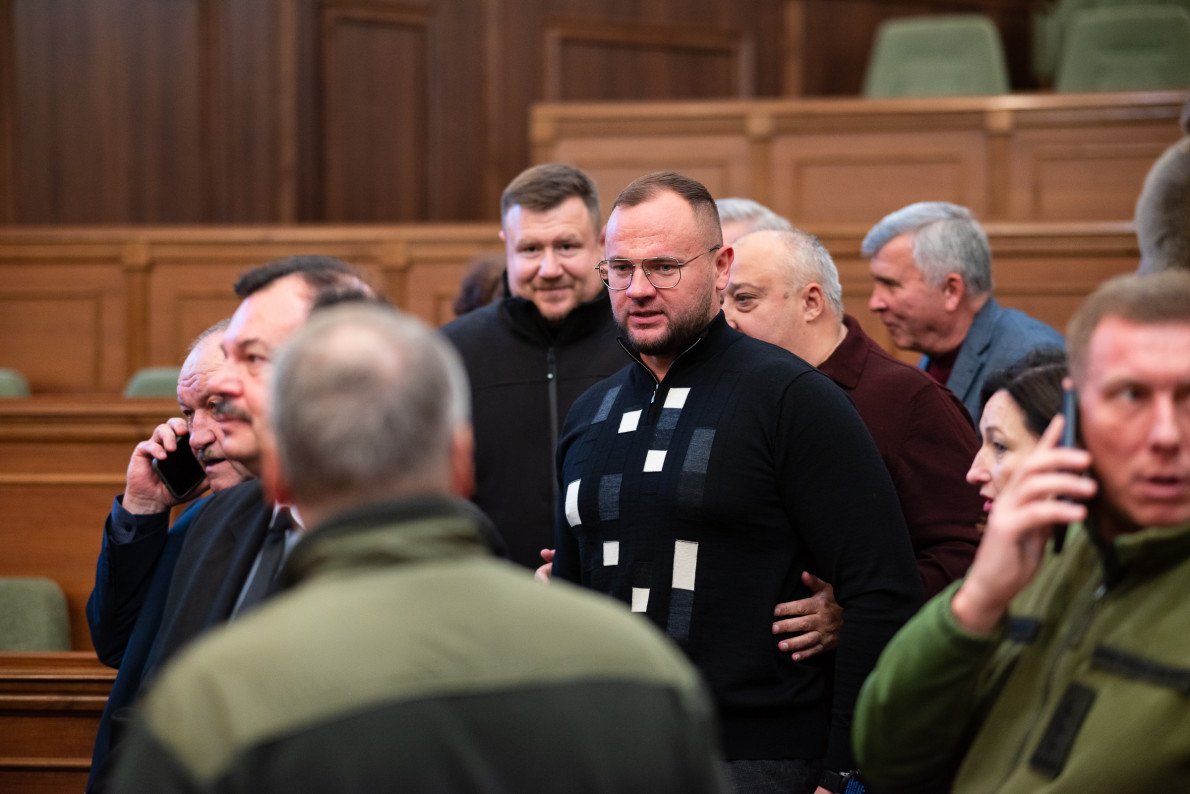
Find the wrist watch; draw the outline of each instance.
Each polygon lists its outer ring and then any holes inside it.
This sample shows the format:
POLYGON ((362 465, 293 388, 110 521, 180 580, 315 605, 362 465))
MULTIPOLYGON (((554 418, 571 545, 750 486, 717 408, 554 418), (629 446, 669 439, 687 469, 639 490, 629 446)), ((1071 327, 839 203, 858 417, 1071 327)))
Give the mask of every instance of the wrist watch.
POLYGON ((837 794, 864 794, 867 790, 860 778, 858 769, 842 772, 836 772, 829 770, 824 770, 820 777, 819 786, 837 794))

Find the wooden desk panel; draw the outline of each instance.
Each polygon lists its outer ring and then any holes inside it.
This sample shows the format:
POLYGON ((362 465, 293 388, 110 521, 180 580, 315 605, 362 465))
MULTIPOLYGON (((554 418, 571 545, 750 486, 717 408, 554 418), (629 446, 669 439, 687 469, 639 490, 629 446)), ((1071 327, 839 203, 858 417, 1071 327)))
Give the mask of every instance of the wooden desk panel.
POLYGON ((1184 91, 1081 94, 1012 94, 1003 96, 873 100, 857 98, 699 102, 613 103, 541 103, 531 110, 535 162, 562 160, 586 169, 597 179, 606 208, 630 179, 653 170, 673 169, 704 180, 714 196, 738 195, 757 199, 802 226, 849 222, 872 224, 889 211, 917 200, 949 200, 966 205, 985 221, 1112 221, 1129 219, 1144 175, 1163 148, 1179 138, 1178 115, 1189 94, 1184 91))
POLYGON ((238 276, 253 266, 294 254, 333 254, 355 265, 395 304, 437 326, 453 318, 450 305, 466 267, 478 255, 502 249, 496 223, 346 226, 62 227, 0 227, 0 366, 14 367, 26 374, 34 393, 119 393, 133 371, 143 366, 179 364, 195 334, 233 311, 238 303, 231 287, 238 276))
POLYGON ((92 587, 103 524, 114 496, 123 491, 125 471, 134 445, 149 436, 156 425, 178 412, 176 402, 169 400, 128 400, 101 395, 0 401, 0 549, 0 575, 44 575, 56 581, 65 591, 70 612, 72 648, 82 651, 91 649, 85 616, 85 604, 92 587))
POLYGON ((85 787, 95 732, 116 672, 104 666, 91 653, 0 653, 0 792, 78 793, 85 787))

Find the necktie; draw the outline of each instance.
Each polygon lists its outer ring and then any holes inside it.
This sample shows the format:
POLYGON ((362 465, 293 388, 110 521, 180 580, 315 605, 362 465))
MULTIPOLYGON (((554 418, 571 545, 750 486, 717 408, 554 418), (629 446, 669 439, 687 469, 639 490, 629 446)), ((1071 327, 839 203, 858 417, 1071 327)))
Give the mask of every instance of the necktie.
POLYGON ((240 613, 252 608, 266 597, 271 591, 272 585, 284 558, 286 533, 293 525, 287 508, 280 506, 267 532, 258 559, 258 564, 239 608, 240 613))

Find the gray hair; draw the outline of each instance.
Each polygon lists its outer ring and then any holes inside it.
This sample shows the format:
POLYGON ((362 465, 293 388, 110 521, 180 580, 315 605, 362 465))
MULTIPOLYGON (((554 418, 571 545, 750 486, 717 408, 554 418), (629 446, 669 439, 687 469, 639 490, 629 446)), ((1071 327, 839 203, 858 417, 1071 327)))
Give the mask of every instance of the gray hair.
POLYGON ((841 319, 844 312, 841 285, 837 268, 830 254, 817 237, 792 227, 788 230, 762 230, 744 235, 737 242, 754 234, 765 233, 772 235, 780 244, 781 263, 785 269, 791 287, 798 290, 811 282, 817 282, 822 288, 825 297, 830 306, 841 319))
POLYGON ((354 303, 330 307, 316 314, 291 338, 278 356, 271 389, 271 418, 283 473, 297 501, 313 503, 347 499, 375 500, 431 487, 448 465, 452 439, 469 421, 469 391, 465 372, 457 354, 442 336, 414 317, 377 304, 354 303))
POLYGON ((1153 272, 1173 268, 1190 269, 1190 197, 1190 135, 1166 150, 1148 172, 1135 209, 1135 227, 1141 255, 1141 272, 1153 272))
POLYGON ((862 241, 862 256, 871 259, 894 238, 907 233, 914 233, 913 256, 926 283, 935 287, 941 286, 949 273, 957 273, 973 297, 985 294, 992 290, 990 245, 986 233, 968 209, 948 202, 918 202, 900 209, 886 216, 871 229, 862 241))
POLYGON ((199 333, 191 342, 187 349, 188 354, 192 352, 202 344, 207 339, 213 335, 220 332, 226 331, 230 324, 230 318, 225 318, 216 322, 199 333))
POLYGON ((794 231, 792 223, 764 205, 751 199, 738 197, 716 199, 721 224, 732 222, 745 222, 749 224, 747 231, 794 231))

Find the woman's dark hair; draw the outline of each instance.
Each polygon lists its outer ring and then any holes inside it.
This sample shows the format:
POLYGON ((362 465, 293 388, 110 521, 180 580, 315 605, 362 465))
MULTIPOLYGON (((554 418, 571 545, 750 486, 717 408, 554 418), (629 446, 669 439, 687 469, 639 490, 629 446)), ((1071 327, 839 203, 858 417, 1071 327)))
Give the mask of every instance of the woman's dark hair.
POLYGON ((1061 411, 1062 401, 1062 380, 1067 374, 1067 364, 1065 352, 1059 348, 1048 347, 1036 349, 1014 364, 991 374, 985 382, 981 392, 981 407, 985 405, 992 395, 1001 390, 1006 391, 1023 413, 1026 427, 1036 436, 1040 436, 1055 415, 1061 411))

